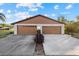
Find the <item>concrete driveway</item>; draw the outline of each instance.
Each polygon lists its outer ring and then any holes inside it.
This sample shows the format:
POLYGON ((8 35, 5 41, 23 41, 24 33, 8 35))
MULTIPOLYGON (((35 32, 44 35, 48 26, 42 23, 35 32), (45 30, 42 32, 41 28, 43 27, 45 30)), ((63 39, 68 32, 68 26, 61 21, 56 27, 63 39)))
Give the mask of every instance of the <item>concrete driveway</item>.
POLYGON ((23 56, 21 55, 25 56, 29 55, 33 55, 35 50, 35 45, 33 40, 34 36, 32 35, 33 36, 29 35, 25 36, 19 36, 11 35, 5 38, 1 39, 0 40, 0 55, 9 55, 10 56, 11 55, 16 56, 17 55, 18 56, 20 55, 23 56))
POLYGON ((71 37, 72 36, 66 35, 44 35, 45 39, 45 41, 43 45, 44 45, 45 56, 46 55, 79 55, 79 39, 71 37))
MULTIPOLYGON (((31 56, 36 54, 34 54, 35 52, 35 45, 34 40, 33 42, 34 36, 33 35, 21 36, 11 35, 5 38, 1 39, 0 40, 0 55, 3 56, 26 56, 30 55, 31 56)), ((46 55, 79 55, 79 39, 74 38, 68 35, 44 35, 45 39, 45 43, 44 41, 43 46, 45 54, 46 55)))

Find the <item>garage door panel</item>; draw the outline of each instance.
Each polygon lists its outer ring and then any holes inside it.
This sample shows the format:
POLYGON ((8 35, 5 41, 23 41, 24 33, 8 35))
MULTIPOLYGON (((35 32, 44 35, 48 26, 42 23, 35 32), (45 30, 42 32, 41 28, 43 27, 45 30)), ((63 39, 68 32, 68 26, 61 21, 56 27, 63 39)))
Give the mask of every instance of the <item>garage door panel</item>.
POLYGON ((34 26, 18 26, 18 32, 16 32, 20 35, 29 35, 36 34, 36 27, 34 26))
POLYGON ((43 29, 43 33, 46 34, 61 34, 61 27, 57 26, 44 26, 43 29))

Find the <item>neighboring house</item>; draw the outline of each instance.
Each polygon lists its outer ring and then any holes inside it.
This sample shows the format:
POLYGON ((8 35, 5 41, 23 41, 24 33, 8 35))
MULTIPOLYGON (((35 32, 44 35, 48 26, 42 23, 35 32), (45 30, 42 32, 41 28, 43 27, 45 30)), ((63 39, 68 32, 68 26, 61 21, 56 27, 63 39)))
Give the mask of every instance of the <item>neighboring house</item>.
POLYGON ((38 15, 31 17, 17 22, 13 23, 14 25, 14 34, 17 35, 29 35, 36 34, 38 29, 41 30, 42 35, 43 34, 64 34, 64 23, 59 22, 55 20, 42 15, 38 15))

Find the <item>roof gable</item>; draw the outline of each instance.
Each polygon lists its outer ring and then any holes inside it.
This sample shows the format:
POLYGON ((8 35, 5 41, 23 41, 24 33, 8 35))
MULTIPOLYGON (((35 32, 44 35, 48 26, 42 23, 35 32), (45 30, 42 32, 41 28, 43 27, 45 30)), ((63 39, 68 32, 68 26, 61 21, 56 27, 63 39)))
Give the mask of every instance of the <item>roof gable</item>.
POLYGON ((52 19, 42 15, 38 15, 31 17, 17 22, 13 23, 14 24, 64 24, 64 23, 56 21, 57 20, 52 19))

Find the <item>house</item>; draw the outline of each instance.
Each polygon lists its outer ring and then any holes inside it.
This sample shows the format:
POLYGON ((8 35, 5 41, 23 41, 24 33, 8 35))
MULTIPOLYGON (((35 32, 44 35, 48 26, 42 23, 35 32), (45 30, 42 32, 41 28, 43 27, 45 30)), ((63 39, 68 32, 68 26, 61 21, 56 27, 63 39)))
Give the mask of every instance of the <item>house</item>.
POLYGON ((58 21, 47 17, 42 15, 38 15, 31 17, 17 22, 13 23, 14 25, 14 34, 17 35, 31 35, 36 34, 38 29, 41 30, 42 35, 43 34, 64 34, 64 23, 58 22, 58 21))

